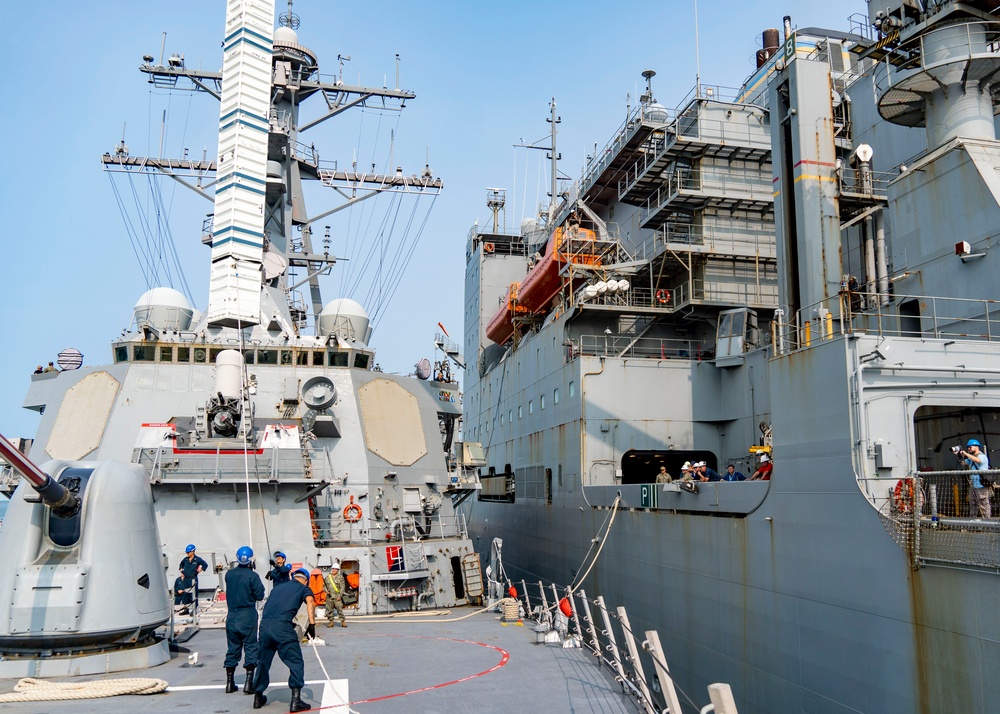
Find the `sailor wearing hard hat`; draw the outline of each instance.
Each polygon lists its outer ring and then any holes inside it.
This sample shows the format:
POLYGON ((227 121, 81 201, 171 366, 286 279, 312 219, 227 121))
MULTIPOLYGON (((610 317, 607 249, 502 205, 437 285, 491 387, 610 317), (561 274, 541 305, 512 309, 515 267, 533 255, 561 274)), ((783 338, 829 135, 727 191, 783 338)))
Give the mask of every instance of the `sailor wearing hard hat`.
POLYGON ((248 545, 237 549, 237 567, 228 571, 225 576, 227 611, 226 625, 227 651, 224 663, 227 677, 225 693, 237 692, 234 675, 242 651, 246 678, 243 690, 245 694, 252 694, 254 674, 258 658, 257 617, 256 603, 264 598, 265 592, 263 584, 259 576, 253 569, 253 551, 248 545))
POLYGON ((288 685, 291 691, 289 712, 298 712, 310 709, 310 705, 301 701, 301 689, 304 684, 304 666, 300 643, 293 621, 302 604, 306 603, 309 623, 306 633, 309 638, 315 638, 315 603, 312 591, 308 586, 310 572, 304 568, 300 568, 291 573, 292 579, 273 588, 262 613, 259 630, 260 642, 260 651, 254 686, 253 708, 258 709, 264 706, 267 700, 264 693, 269 684, 269 670, 275 653, 289 669, 288 685))
POLYGON ((185 547, 185 557, 180 561, 179 570, 182 577, 193 583, 194 597, 194 603, 197 608, 198 601, 198 574, 207 571, 209 567, 208 563, 196 554, 196 545, 190 544, 185 547))
POLYGON ((324 578, 324 587, 326 595, 325 606, 327 621, 327 627, 334 627, 334 614, 339 616, 341 627, 347 628, 344 610, 343 596, 346 590, 346 581, 340 570, 340 561, 334 560, 329 571, 324 578))

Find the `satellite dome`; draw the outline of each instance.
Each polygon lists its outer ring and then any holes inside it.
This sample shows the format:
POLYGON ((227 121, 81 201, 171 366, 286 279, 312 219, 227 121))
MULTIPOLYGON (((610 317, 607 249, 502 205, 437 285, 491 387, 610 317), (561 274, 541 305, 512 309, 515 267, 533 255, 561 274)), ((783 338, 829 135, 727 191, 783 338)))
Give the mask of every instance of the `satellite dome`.
POLYGON ((669 117, 667 109, 662 105, 658 103, 652 103, 646 108, 645 116, 648 121, 661 123, 665 123, 668 121, 669 117))
POLYGON ((348 298, 338 298, 326 304, 319 316, 318 323, 318 333, 322 336, 334 334, 341 339, 348 341, 357 341, 367 344, 371 333, 367 311, 357 302, 348 298))
POLYGON ((134 321, 137 326, 147 325, 158 330, 170 329, 179 331, 188 329, 191 323, 194 310, 184 295, 175 289, 163 287, 157 287, 148 291, 141 296, 134 306, 134 321))
POLYGON ((273 44, 294 45, 298 44, 298 37, 296 31, 286 26, 281 26, 274 29, 273 34, 273 44))

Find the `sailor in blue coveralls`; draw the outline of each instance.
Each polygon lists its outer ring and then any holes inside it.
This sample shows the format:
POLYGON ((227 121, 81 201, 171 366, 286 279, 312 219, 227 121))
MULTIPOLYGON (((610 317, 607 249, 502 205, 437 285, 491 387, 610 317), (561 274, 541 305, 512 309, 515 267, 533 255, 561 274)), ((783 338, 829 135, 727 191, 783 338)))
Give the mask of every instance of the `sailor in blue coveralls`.
POLYGON ((287 558, 283 552, 275 551, 273 555, 273 559, 268 562, 273 568, 266 574, 265 578, 272 581, 275 586, 282 583, 287 582, 291 579, 291 565, 286 562, 287 558))
POLYGON ((186 579, 193 582, 194 605, 197 607, 198 602, 198 573, 207 571, 209 567, 208 563, 203 559, 196 555, 196 546, 193 544, 188 544, 185 550, 186 556, 180 561, 179 570, 182 576, 186 579))
POLYGON ((292 579, 273 588, 262 613, 260 624, 260 652, 254 688, 255 692, 253 708, 259 710, 267 701, 264 692, 269 684, 269 669, 275 653, 289 669, 288 685, 291 691, 290 712, 299 712, 311 709, 310 705, 301 701, 301 689, 304 684, 304 663, 299 639, 292 620, 304 602, 307 606, 309 624, 306 633, 309 638, 315 638, 315 603, 312 591, 307 585, 310 575, 306 569, 300 568, 291 573, 292 579))
POLYGON ((257 616, 256 603, 264 598, 265 592, 261 579, 253 569, 253 551, 249 546, 243 546, 237 550, 238 566, 228 571, 225 577, 227 606, 226 631, 228 648, 224 664, 227 676, 226 693, 232 693, 238 689, 234 681, 235 668, 239 663, 241 651, 243 652, 246 678, 243 690, 245 694, 252 694, 254 674, 258 657, 257 616))

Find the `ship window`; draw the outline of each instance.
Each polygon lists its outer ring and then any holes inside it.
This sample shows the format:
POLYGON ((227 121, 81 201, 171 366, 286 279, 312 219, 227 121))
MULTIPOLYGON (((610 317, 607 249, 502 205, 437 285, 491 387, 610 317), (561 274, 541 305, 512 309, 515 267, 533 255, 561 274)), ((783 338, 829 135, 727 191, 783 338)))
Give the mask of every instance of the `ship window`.
POLYGON ((529 415, 533 414, 533 400, 529 400, 528 409, 528 411, 529 415))
POLYGON ((569 396, 571 397, 575 396, 575 383, 576 382, 572 381, 569 384, 569 396))
POLYGON ((296 353, 296 364, 299 366, 308 366, 309 353, 304 351, 300 351, 296 353))
POLYGON ((277 364, 277 353, 273 350, 259 350, 257 353, 257 364, 262 365, 272 365, 277 364))
POLYGON ((545 396, 543 393, 540 397, 540 409, 544 410, 545 408, 545 396))
POLYGON ((367 369, 369 364, 370 355, 359 353, 355 355, 354 363, 354 367, 360 369, 367 369))
POLYGON ((206 363, 207 352, 204 348, 194 348, 194 361, 197 363, 206 363))
POLYGON ((280 352, 280 365, 292 365, 292 352, 288 350, 284 350, 280 352))
POLYGON ((520 420, 522 417, 522 407, 520 404, 518 407, 518 419, 520 420))
POLYGON ((332 367, 348 367, 348 354, 345 352, 333 351, 328 353, 328 365, 332 367))
POLYGON ((245 350, 243 354, 245 364, 250 365, 254 364, 254 354, 255 354, 253 350, 245 350))
POLYGON ((160 362, 171 362, 173 354, 173 348, 170 346, 162 346, 158 349, 160 354, 159 359, 160 362))
POLYGON ((186 363, 190 362, 191 357, 190 352, 191 352, 190 347, 182 346, 177 347, 177 361, 179 362, 186 363))
POLYGON ((502 427, 505 423, 505 414, 504 416, 501 412, 501 417, 500 419, 501 425, 502 427))
POLYGON ((508 420, 511 424, 513 421, 513 411, 511 410, 509 410, 508 415, 508 420))
POLYGON ((312 366, 323 366, 324 356, 324 352, 312 352, 312 366))
POLYGON ((128 346, 120 346, 115 348, 115 363, 128 362, 128 346))
POLYGON ((223 350, 220 348, 212 348, 210 351, 210 359, 211 363, 215 364, 219 355, 223 350))
POLYGON ((155 355, 153 346, 137 345, 134 347, 133 358, 134 361, 153 361, 155 355))
POLYGON ((557 387, 555 390, 554 388, 553 398, 553 402, 554 404, 558 404, 560 395, 559 390, 557 387))

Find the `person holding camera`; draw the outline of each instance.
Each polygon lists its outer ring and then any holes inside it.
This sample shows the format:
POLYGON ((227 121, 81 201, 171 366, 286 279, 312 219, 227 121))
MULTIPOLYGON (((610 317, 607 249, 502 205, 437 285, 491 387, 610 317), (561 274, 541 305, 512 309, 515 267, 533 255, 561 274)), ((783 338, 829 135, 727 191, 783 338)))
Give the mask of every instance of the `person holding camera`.
POLYGON ((972 471, 970 475, 970 486, 968 494, 968 500, 970 511, 970 517, 991 518, 990 494, 992 483, 988 485, 983 482, 982 472, 989 470, 989 460, 979 441, 975 439, 969 439, 965 450, 958 448, 958 455, 964 465, 972 471))

